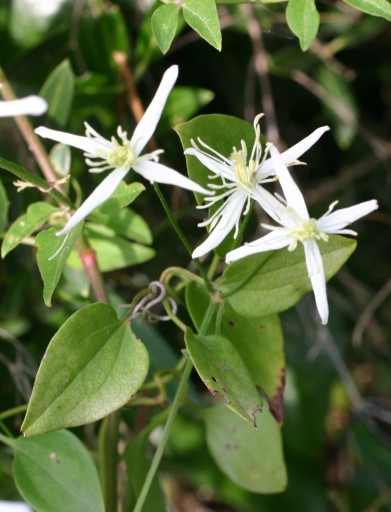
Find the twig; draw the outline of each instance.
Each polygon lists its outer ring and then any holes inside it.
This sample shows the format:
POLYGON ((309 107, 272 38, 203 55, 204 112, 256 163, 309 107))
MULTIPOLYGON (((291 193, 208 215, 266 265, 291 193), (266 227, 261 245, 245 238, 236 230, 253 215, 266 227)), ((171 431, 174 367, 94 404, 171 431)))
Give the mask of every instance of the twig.
POLYGON ((273 143, 277 143, 280 138, 274 104, 270 79, 268 73, 268 57, 263 42, 261 28, 259 22, 255 19, 252 6, 243 3, 240 7, 246 19, 248 32, 252 42, 254 57, 254 68, 259 80, 259 84, 262 94, 262 110, 265 114, 266 122, 266 134, 267 140, 273 143))
POLYGON ((355 347, 361 346, 363 334, 366 328, 375 312, 381 305, 390 294, 391 292, 391 279, 386 282, 386 283, 379 291, 370 302, 365 309, 357 322, 353 331, 352 338, 352 342, 355 347))

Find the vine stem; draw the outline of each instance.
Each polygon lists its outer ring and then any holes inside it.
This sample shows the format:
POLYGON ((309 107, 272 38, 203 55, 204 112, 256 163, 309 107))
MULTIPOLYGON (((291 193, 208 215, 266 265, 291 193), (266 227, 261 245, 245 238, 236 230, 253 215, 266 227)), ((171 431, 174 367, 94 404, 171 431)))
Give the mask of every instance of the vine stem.
POLYGON ((184 369, 172 404, 169 413, 159 444, 152 460, 148 473, 144 482, 143 487, 139 495, 135 506, 132 512, 141 512, 154 477, 160 463, 175 419, 181 402, 184 396, 189 378, 193 367, 192 361, 188 359, 184 369))
MULTIPOLYGON (((155 181, 154 188, 156 193, 165 211, 172 226, 191 257, 192 253, 192 247, 190 243, 187 239, 180 227, 177 221, 172 213, 170 208, 168 204, 157 183, 155 181)), ((205 270, 202 265, 199 259, 194 259, 194 261, 200 274, 204 281, 207 289, 210 293, 215 292, 205 270)))
MULTIPOLYGON (((188 359, 183 370, 175 396, 171 406, 167 420, 163 430, 162 436, 153 458, 148 472, 135 506, 132 512, 142 512, 143 507, 154 477, 157 471, 164 453, 164 451, 170 435, 174 421, 178 412, 180 405, 183 400, 187 385, 193 366, 192 360, 188 359)), ((200 335, 205 334, 212 319, 214 311, 218 305, 214 302, 211 301, 209 304, 198 333, 200 335)))

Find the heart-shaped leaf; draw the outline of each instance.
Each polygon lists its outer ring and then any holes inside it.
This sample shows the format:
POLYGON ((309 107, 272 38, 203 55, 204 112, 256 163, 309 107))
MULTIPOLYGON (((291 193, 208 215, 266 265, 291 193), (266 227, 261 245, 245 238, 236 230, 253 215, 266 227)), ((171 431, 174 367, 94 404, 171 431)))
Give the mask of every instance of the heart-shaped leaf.
POLYGON ((63 325, 51 340, 39 368, 25 418, 21 430, 27 435, 35 435, 62 428, 80 425, 96 421, 124 405, 141 386, 147 374, 149 362, 148 354, 143 344, 135 337, 126 321, 119 321, 113 308, 109 304, 96 303, 85 307, 73 314, 63 325))

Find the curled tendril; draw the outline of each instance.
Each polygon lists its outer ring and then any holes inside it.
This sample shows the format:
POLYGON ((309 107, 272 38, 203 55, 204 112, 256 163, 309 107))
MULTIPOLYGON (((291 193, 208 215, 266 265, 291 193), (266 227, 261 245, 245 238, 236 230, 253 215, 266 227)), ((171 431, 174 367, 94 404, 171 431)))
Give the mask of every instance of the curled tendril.
POLYGON ((167 315, 160 315, 151 311, 151 308, 163 302, 163 300, 167 300, 174 315, 177 313, 177 305, 172 297, 167 296, 165 286, 159 281, 152 281, 149 285, 149 292, 138 301, 129 315, 129 321, 136 317, 141 315, 146 321, 151 322, 168 321, 172 319, 167 315))

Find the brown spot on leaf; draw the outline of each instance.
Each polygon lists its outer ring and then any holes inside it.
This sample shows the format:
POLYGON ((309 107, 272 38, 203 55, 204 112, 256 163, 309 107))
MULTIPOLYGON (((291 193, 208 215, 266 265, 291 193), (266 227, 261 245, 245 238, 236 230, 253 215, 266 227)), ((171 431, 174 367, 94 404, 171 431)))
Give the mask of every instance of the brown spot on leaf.
POLYGON ((273 415, 280 426, 282 425, 283 421, 284 414, 283 407, 283 399, 285 384, 285 376, 286 372, 284 367, 280 371, 280 383, 277 387, 276 392, 273 397, 269 398, 269 403, 270 411, 273 415))
POLYGON ((232 319, 228 319, 228 323, 229 327, 234 327, 236 326, 236 322, 232 319))

